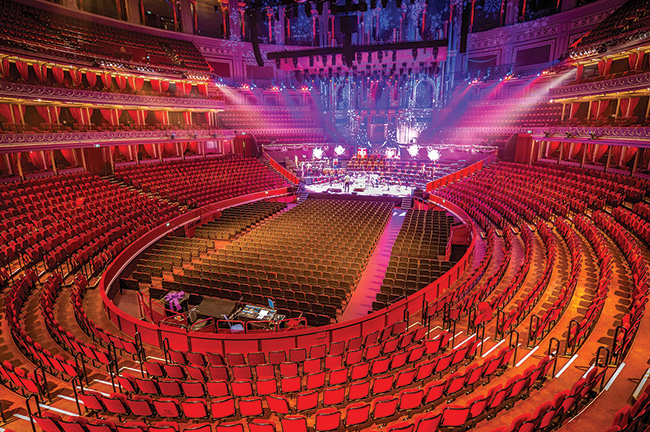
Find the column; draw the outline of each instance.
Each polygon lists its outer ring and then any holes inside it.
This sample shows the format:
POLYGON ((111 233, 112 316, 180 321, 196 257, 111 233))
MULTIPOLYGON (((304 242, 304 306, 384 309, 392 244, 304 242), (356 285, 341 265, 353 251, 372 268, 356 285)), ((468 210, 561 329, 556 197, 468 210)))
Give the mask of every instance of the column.
POLYGON ((559 11, 563 12, 567 11, 576 7, 576 0, 562 0, 561 10, 559 11))
POLYGON ((285 15, 285 11, 283 7, 278 7, 279 9, 278 15, 279 17, 278 21, 276 22, 274 31, 276 44, 280 45, 284 45, 285 41, 285 34, 284 30, 286 22, 285 15))
POLYGON ((17 166, 19 175, 22 181, 23 180, 25 179, 22 167, 21 158, 22 160, 22 153, 17 153, 17 166))
POLYGON ((51 162, 53 171, 54 171, 55 175, 58 175, 58 172, 54 155, 54 151, 56 150, 51 150, 50 153, 51 162))
POLYGON ((159 159, 162 163, 163 159, 163 154, 162 143, 156 143, 156 146, 158 154, 159 159))
POLYGON ((13 167, 11 163, 10 158, 8 153, 4 153, 3 156, 3 158, 9 174, 13 174, 13 167))
POLYGON ((584 167, 586 159, 587 151, 587 144, 583 144, 584 148, 583 149, 583 153, 580 167, 584 167))
POLYGON ((567 160, 571 160, 572 155, 575 143, 573 142, 570 143, 569 153, 567 159, 567 160))
POLYGON ((609 169, 611 164, 612 152, 613 146, 611 145, 610 144, 608 150, 608 155, 606 164, 604 172, 608 172, 609 169))
POLYGON ((514 24, 516 20, 516 16, 518 7, 518 0, 504 0, 506 1, 505 24, 506 26, 514 24))
POLYGON ((109 158, 111 167, 111 171, 114 173, 115 172, 114 159, 113 153, 113 149, 112 147, 108 147, 107 150, 109 154, 109 158))
POLYGON ((636 174, 638 167, 638 165, 642 155, 644 154, 645 149, 643 148, 638 148, 635 157, 633 165, 631 169, 630 173, 632 176, 636 174))
POLYGON ((239 8, 237 0, 232 0, 233 2, 229 9, 230 25, 230 40, 237 41, 241 41, 241 36, 240 15, 239 8))
POLYGON ((562 160, 563 156, 564 143, 562 142, 560 142, 559 147, 559 154, 557 163, 560 164, 562 160))
POLYGON ((142 4, 142 0, 126 0, 126 12, 127 20, 132 23, 137 24, 142 24, 142 18, 141 14, 142 4))
POLYGON ((194 15, 192 9, 191 0, 180 0, 180 17, 182 32, 188 34, 195 34, 194 25, 194 15))

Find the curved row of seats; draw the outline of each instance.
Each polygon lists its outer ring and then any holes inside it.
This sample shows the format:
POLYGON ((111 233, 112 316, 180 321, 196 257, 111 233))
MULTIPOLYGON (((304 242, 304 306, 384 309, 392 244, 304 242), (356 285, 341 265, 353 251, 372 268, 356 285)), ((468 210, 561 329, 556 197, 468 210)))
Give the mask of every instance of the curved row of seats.
POLYGON ((286 180, 256 159, 252 158, 220 157, 212 157, 196 160, 175 161, 143 165, 122 166, 116 169, 115 177, 126 183, 140 189, 192 207, 199 207, 214 202, 250 193, 290 186, 286 180))

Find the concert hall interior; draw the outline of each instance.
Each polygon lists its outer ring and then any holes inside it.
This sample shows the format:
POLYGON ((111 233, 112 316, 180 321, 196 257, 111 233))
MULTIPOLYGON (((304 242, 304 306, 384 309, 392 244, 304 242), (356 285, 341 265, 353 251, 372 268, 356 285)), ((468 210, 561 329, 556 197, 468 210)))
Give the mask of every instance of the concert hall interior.
POLYGON ((2 0, 0 10, 0 432, 552 432, 649 432, 650 426, 650 318, 644 316, 650 290, 650 4, 644 0, 2 0))

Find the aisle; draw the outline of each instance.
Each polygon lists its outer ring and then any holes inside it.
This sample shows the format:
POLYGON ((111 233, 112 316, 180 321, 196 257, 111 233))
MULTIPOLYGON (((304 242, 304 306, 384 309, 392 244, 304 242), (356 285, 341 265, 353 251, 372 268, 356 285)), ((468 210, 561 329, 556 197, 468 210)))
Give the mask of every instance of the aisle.
POLYGON ((406 210, 395 209, 362 275, 357 287, 349 301, 345 310, 339 320, 341 322, 367 315, 368 312, 372 311, 372 302, 375 301, 376 295, 379 291, 389 262, 393 245, 398 235, 405 218, 406 210))

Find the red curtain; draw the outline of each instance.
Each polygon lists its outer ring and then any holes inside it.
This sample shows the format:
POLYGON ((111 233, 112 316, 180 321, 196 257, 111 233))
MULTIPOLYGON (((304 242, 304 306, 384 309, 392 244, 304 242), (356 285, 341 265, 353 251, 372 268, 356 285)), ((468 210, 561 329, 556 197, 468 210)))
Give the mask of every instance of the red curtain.
POLYGON ((83 125, 90 125, 90 118, 94 110, 91 108, 82 107, 82 108, 73 107, 69 109, 71 113, 77 122, 83 125))
POLYGON ((186 125, 191 125, 193 124, 192 117, 192 113, 189 111, 184 111, 183 114, 184 121, 186 125))
POLYGON ((548 142, 548 156, 550 156, 556 151, 559 146, 560 143, 558 142, 548 142))
POLYGON ((158 79, 151 79, 151 83, 152 89, 155 92, 159 93, 163 93, 167 91, 169 87, 169 81, 158 79))
POLYGON ((112 76, 107 72, 103 72, 105 73, 100 73, 100 77, 105 88, 110 89, 112 85, 112 76))
POLYGON ((609 74, 613 60, 612 59, 608 59, 606 60, 602 60, 598 62, 598 67, 599 75, 601 76, 605 76, 609 74))
POLYGON ((149 156, 153 158, 157 157, 156 150, 156 146, 153 144, 143 144, 143 146, 146 152, 149 156))
POLYGON ((636 66, 637 57, 637 53, 632 53, 628 55, 628 63, 631 70, 634 70, 636 66))
POLYGON ((51 151, 30 151, 28 154, 30 162, 39 170, 45 170, 51 166, 51 151))
POLYGON ((33 68, 37 77, 38 81, 45 82, 47 79, 47 66, 44 64, 33 64, 33 68))
POLYGON ((59 121, 59 116, 61 108, 59 107, 37 106, 36 105, 36 109, 39 115, 43 118, 46 123, 51 124, 57 124, 59 121))
POLYGON ((158 121, 164 125, 169 125, 169 115, 168 111, 154 111, 155 116, 158 121))
POLYGON ((26 108, 24 105, 12 105, 15 121, 16 123, 25 124, 24 120, 24 116, 26 108))
POLYGON ((619 146, 611 146, 611 155, 612 153, 610 165, 613 166, 618 166, 621 158, 622 152, 623 147, 619 146))
POLYGON ((166 142, 168 143, 164 143, 164 147, 163 148, 165 157, 166 156, 177 156, 177 144, 174 142, 166 142))
POLYGON ((638 103, 640 98, 629 98, 621 99, 620 101, 621 113, 621 117, 625 118, 627 117, 631 117, 638 103))
POLYGON ((62 84, 65 82, 64 72, 62 68, 57 66, 53 66, 52 69, 53 75, 57 83, 62 84))
POLYGON ((188 147, 189 143, 187 142, 181 142, 181 153, 184 154, 188 147))
POLYGON ((140 77, 127 77, 127 82, 132 91, 138 92, 143 88, 144 80, 144 78, 140 77))
POLYGON ((111 126, 115 126, 119 125, 119 119, 121 114, 121 110, 113 109, 100 109, 103 118, 108 121, 111 126))
POLYGON ((65 148, 60 150, 63 156, 66 160, 71 166, 78 166, 77 158, 75 149, 67 149, 65 148))
POLYGON ((176 85, 177 93, 183 95, 191 93, 192 83, 188 82, 176 82, 176 85))
POLYGON ((189 142, 189 146, 190 150, 196 154, 199 154, 199 143, 195 141, 196 142, 189 142))
POLYGON ((197 86, 199 93, 200 94, 206 96, 208 95, 208 92, 207 83, 198 83, 197 86))
POLYGON ((593 161, 596 162, 598 161, 604 156, 608 149, 608 145, 599 144, 595 150, 594 157, 593 161))
POLYGON ((79 86, 82 82, 82 80, 83 74, 78 70, 74 69, 70 69, 69 71, 71 78, 72 81, 75 86, 79 86))
POLYGON ((211 123, 211 112, 205 112, 206 123, 209 124, 211 123))
POLYGON ((609 100, 603 100, 599 101, 595 101, 591 102, 591 113, 593 119, 601 118, 609 104, 609 100))
POLYGON ((86 74, 86 79, 90 87, 94 87, 96 85, 97 81, 97 75, 95 72, 87 71, 86 74))
POLYGON ((570 110, 570 114, 569 118, 572 119, 578 111, 580 107, 580 103, 579 102, 577 103, 572 103, 571 106, 570 110))
POLYGON ((117 84, 119 88, 119 89, 124 90, 126 87, 126 77, 119 75, 118 74, 115 78, 117 84))
POLYGON ((16 118, 15 120, 14 115, 12 107, 10 104, 0 104, 0 115, 4 118, 6 122, 11 123, 16 123, 16 118))
POLYGON ((18 71, 23 80, 28 80, 29 73, 29 69, 28 64, 22 61, 17 60, 15 63, 18 71))
POLYGON ((578 142, 574 143, 572 152, 571 153, 570 158, 573 159, 579 154, 581 149, 582 149, 583 145, 582 143, 576 143, 578 142))
POLYGON ((627 149, 623 159, 623 164, 626 165, 634 158, 638 150, 636 147, 627 147, 627 149))
POLYGON ((7 57, 6 57, 4 58, 3 58, 1 63, 0 64, 1 69, 0 72, 4 78, 9 76, 10 67, 10 63, 7 57))
POLYGON ((127 112, 134 122, 136 126, 143 126, 145 123, 146 115, 146 111, 144 110, 128 110, 127 112))
POLYGON ((131 145, 120 145, 122 146, 117 146, 120 152, 126 159, 130 161, 135 159, 133 148, 131 145))

